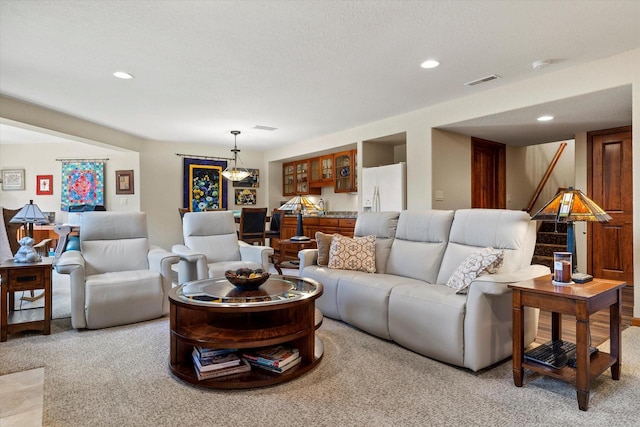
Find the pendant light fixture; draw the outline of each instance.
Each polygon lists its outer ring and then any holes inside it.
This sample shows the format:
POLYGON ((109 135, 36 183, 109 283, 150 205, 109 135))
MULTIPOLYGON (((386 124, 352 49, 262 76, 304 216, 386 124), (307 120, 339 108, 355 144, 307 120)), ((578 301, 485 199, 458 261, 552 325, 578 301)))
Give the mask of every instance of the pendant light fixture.
POLYGON ((248 177, 250 173, 247 169, 243 168, 238 168, 237 165, 238 154, 240 151, 237 147, 237 135, 242 132, 235 130, 230 133, 234 135, 234 149, 230 150, 233 152, 233 167, 228 167, 222 172, 222 176, 227 179, 231 181, 240 181, 248 177))

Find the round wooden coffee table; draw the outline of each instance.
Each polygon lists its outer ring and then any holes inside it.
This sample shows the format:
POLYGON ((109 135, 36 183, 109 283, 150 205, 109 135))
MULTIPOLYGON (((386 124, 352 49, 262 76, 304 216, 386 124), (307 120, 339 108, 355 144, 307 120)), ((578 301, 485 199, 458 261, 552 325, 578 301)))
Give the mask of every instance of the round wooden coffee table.
POLYGON ((315 308, 315 299, 322 295, 323 289, 321 284, 312 279, 289 276, 273 276, 256 290, 243 290, 234 286, 225 279, 207 279, 190 282, 172 289, 169 294, 170 306, 170 369, 173 374, 184 381, 204 387, 227 389, 251 388, 272 385, 291 380, 314 368, 323 357, 323 345, 314 332, 322 321, 322 316, 315 308), (239 350, 284 344, 299 349, 302 363, 279 375, 255 367, 249 372, 199 381, 196 375, 192 355, 194 345, 209 348, 232 348, 239 350))

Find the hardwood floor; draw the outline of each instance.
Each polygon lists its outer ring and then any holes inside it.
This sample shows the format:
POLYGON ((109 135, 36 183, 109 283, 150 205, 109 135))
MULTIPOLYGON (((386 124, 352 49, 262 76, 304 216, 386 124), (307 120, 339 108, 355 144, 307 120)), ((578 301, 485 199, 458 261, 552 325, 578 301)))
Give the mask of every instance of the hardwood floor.
MULTIPOLYGON (((591 346, 597 346, 609 339, 609 310, 605 309, 593 314, 590 319, 591 346)), ((622 301, 621 330, 625 329, 631 325, 633 314, 633 298, 634 286, 627 286, 622 289, 622 301)), ((538 334, 535 342, 540 344, 548 342, 551 338, 551 316, 550 312, 540 311, 538 334)), ((575 317, 567 315, 562 315, 562 338, 567 341, 576 342, 575 330, 576 328, 575 317)))

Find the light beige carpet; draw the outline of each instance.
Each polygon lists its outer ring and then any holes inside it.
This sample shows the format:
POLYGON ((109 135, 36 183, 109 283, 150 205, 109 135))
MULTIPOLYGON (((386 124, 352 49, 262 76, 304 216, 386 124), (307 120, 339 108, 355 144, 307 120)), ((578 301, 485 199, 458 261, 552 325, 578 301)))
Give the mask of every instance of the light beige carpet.
POLYGON ((124 425, 158 425, 281 426, 302 425, 317 426, 494 425, 499 426, 522 425, 606 425, 627 426, 640 425, 640 328, 631 327, 623 332, 623 362, 621 381, 613 381, 608 371, 593 382, 589 412, 579 411, 573 388, 568 384, 535 375, 528 375, 522 388, 513 386, 510 360, 479 374, 442 364, 356 330, 340 322, 326 319, 318 334, 324 342, 325 357, 316 369, 291 382, 268 388, 240 391, 222 391, 203 389, 186 384, 174 378, 168 370, 169 327, 167 318, 137 324, 94 331, 71 331, 69 319, 54 320, 51 336, 31 335, 12 339, 0 345, 0 375, 41 367, 45 369, 43 422, 45 426, 124 425))

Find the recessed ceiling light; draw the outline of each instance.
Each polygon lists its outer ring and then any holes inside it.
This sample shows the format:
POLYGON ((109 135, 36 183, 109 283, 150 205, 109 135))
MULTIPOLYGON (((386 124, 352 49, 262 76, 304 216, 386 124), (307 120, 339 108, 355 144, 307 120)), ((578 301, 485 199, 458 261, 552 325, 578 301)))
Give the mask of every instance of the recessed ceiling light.
POLYGON ((538 116, 537 120, 542 122, 549 121, 550 121, 554 119, 554 117, 550 115, 544 115, 539 117, 538 116))
POLYGON ((421 65, 422 68, 429 69, 434 68, 440 65, 439 61, 431 59, 430 60, 424 61, 421 65))
POLYGON ((114 76, 121 79, 132 79, 133 77, 134 76, 130 74, 125 72, 119 71, 113 73, 114 76))

